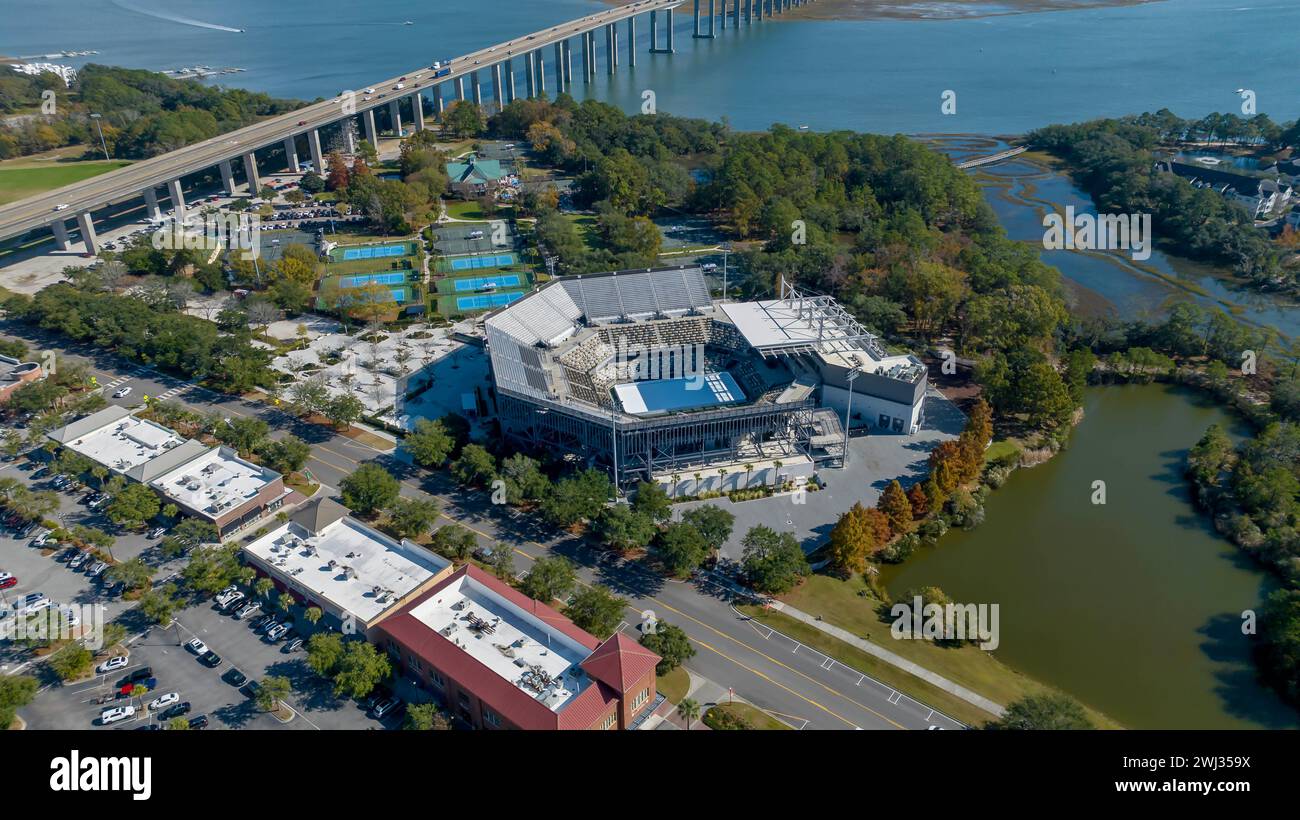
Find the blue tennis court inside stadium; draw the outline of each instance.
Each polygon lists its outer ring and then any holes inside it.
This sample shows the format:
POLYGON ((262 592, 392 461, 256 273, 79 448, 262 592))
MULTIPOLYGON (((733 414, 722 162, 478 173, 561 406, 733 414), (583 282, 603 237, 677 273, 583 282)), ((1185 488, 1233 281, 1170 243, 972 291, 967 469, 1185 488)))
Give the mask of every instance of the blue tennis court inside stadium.
POLYGON ((523 292, 515 292, 511 293, 498 293, 456 297, 456 303, 458 310, 464 311, 469 310, 479 310, 502 306, 513 302, 527 295, 523 292))
POLYGON ((342 288, 351 288, 360 287, 370 284, 390 285, 404 283, 407 275, 404 271, 395 273, 386 273, 341 277, 338 284, 342 288))
POLYGON ((503 254, 492 254, 479 256, 457 257, 449 258, 450 266, 453 271, 481 269, 507 266, 515 263, 516 257, 512 252, 503 254))
POLYGON ((398 245, 354 248, 344 248, 342 257, 344 261, 401 256, 407 254, 407 247, 404 243, 398 245))
POLYGON ((481 290, 489 286, 503 287, 517 287, 521 285, 520 275, 515 274, 506 274, 502 275, 478 277, 455 280, 455 290, 460 292, 481 290))
POLYGON ((723 371, 716 373, 708 373, 690 377, 625 383, 613 386, 614 394, 625 412, 636 415, 698 409, 737 403, 744 400, 745 396, 730 373, 723 371))

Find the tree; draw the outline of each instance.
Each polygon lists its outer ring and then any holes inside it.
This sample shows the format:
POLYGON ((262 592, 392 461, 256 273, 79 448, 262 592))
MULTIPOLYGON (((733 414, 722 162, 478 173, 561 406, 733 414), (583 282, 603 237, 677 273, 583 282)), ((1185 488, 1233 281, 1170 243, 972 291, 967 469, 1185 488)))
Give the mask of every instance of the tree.
POLYGON ((441 421, 424 419, 419 419, 415 425, 415 429, 405 436, 405 446, 416 464, 429 468, 437 468, 444 464, 454 450, 456 443, 441 421))
POLYGON ((496 459, 483 447, 476 444, 468 444, 463 449, 460 456, 451 466, 451 473, 461 485, 469 487, 488 487, 496 478, 496 459))
POLYGON ((318 675, 322 677, 330 677, 339 666, 344 654, 344 643, 342 638, 339 634, 330 632, 321 632, 311 636, 307 643, 307 664, 318 675))
POLYGON ((111 583, 122 583, 127 590, 140 589, 148 585, 152 577, 153 569, 139 557, 109 567, 105 574, 107 580, 111 583))
POLYGON ((1046 693, 1024 696, 1008 705, 1002 717, 985 725, 985 729, 1006 730, 1075 730, 1095 728, 1079 703, 1067 695, 1046 693))
POLYGON ((888 517, 892 530, 896 533, 903 533, 907 531, 912 521, 912 507, 906 494, 897 480, 893 480, 883 491, 877 504, 877 508, 881 510, 888 517))
POLYGON ((144 594, 139 601, 139 608, 146 618, 155 624, 166 625, 171 623, 175 613, 182 606, 182 602, 176 597, 176 585, 168 584, 161 588, 152 590, 144 594))
POLYGON ((631 505, 634 510, 647 516, 655 522, 663 522, 671 517, 671 500, 667 493, 660 485, 647 482, 640 482, 637 486, 631 505))
POLYGON ((564 614, 580 627, 602 639, 607 638, 615 631, 622 619, 622 613, 627 602, 623 599, 615 596, 608 588, 598 585, 581 588, 575 593, 572 600, 564 610, 564 614))
POLYGON ((573 565, 566 559, 560 556, 538 558, 520 585, 520 590, 533 599, 547 603, 555 599, 563 599, 571 592, 576 582, 576 575, 573 565))
POLYGON ((520 453, 516 453, 502 461, 500 475, 505 484, 507 502, 514 505, 538 501, 546 497, 550 491, 551 483, 546 474, 542 472, 538 461, 520 453))
POLYGON ((275 588, 275 583, 271 578, 264 576, 260 576, 254 583, 253 588, 254 592, 257 596, 268 600, 275 588))
POLYGON ((477 540, 473 532, 458 524, 452 523, 439 528, 433 535, 430 546, 436 552, 446 557, 459 561, 464 561, 472 554, 477 545, 477 540))
POLYGON ((229 420, 217 428, 215 433, 217 438, 237 450, 241 455, 248 456, 257 452, 268 441, 270 427, 268 423, 258 418, 243 416, 229 420))
POLYGON ((657 537, 655 549, 661 562, 676 577, 685 577, 703 564, 710 554, 709 544, 697 527, 684 521, 668 525, 657 537))
POLYGON ((8 729, 15 719, 17 710, 28 704, 36 696, 38 689, 38 683, 35 677, 24 675, 2 675, 0 679, 0 730, 8 729))
POLYGON ((719 551, 730 537, 734 523, 735 515, 715 505, 707 504, 688 510, 681 515, 682 522, 692 525, 704 539, 709 550, 713 552, 719 551))
POLYGON ((48 660, 49 666, 61 680, 67 682, 84 676, 90 671, 93 664, 93 654, 78 642, 73 641, 66 644, 54 653, 48 660))
POLYGON ((260 681, 257 688, 255 700, 258 708, 265 712, 271 712, 279 709, 281 701, 286 700, 292 690, 291 682, 287 677, 279 676, 267 676, 260 681))
POLYGON ((492 546, 489 563, 495 575, 502 580, 509 580, 514 574, 514 549, 503 542, 498 542, 492 546))
POLYGON ((301 439, 292 435, 288 435, 283 438, 267 443, 260 450, 262 456, 267 465, 276 471, 287 475, 301 470, 305 465, 311 454, 311 446, 301 439))
POLYGON ((322 411, 325 416, 336 428, 349 426, 361 418, 365 410, 364 404, 355 396, 351 394, 341 394, 331 399, 322 411))
POLYGON ((213 595, 240 578, 248 568, 244 567, 240 562, 238 545, 231 544, 211 547, 195 550, 181 574, 187 588, 204 595, 213 595))
POLYGON ((420 704, 412 704, 407 707, 403 729, 423 731, 434 730, 444 731, 452 728, 451 722, 445 714, 433 703, 422 703, 420 704))
POLYGON ((691 698, 685 698, 677 705, 676 710, 678 716, 682 718, 686 725, 686 730, 690 730, 692 723, 699 718, 701 710, 699 703, 695 700, 691 698))
POLYGON ((378 651, 373 644, 363 641, 348 641, 338 662, 334 677, 334 690, 336 695, 344 695, 354 698, 363 698, 370 694, 374 688, 388 678, 392 672, 391 664, 386 656, 378 651))
POLYGON ((842 575, 847 575, 865 570, 867 556, 879 546, 872 524, 867 518, 866 511, 860 503, 855 503, 850 509, 841 515, 830 534, 828 547, 831 566, 842 575))
POLYGON ((687 635, 680 627, 660 621, 655 624, 654 631, 642 636, 639 643, 662 657, 656 668, 656 674, 660 676, 668 674, 697 653, 687 635))
POLYGON ((277 604, 280 610, 286 614, 290 613, 292 609, 296 604, 296 600, 292 594, 286 591, 281 593, 277 599, 277 604))
POLYGON ((595 522, 595 531, 604 543, 613 549, 624 552, 645 547, 656 534, 655 523, 649 515, 624 504, 616 504, 602 509, 595 522))
POLYGON ((791 533, 779 533, 764 525, 757 525, 749 530, 742 541, 742 568, 750 584, 758 591, 770 594, 780 594, 793 588, 810 570, 804 553, 791 533))
POLYGON ((582 521, 594 518, 602 509, 606 500, 613 494, 613 484, 605 473, 594 468, 589 468, 556 482, 550 494, 542 501, 541 510, 543 517, 554 526, 569 527, 582 521))
POLYGON ((400 494, 400 483, 386 470, 377 464, 367 463, 361 465, 355 472, 340 482, 340 490, 344 504, 361 515, 370 515, 381 509, 391 507, 400 494))
POLYGON ((913 484, 911 488, 907 491, 907 498, 911 509, 911 513, 913 520, 918 520, 923 518, 929 513, 929 503, 922 484, 919 482, 913 484))
POLYGON ((111 500, 106 511, 109 519, 118 525, 129 529, 139 527, 157 515, 161 508, 161 503, 154 491, 144 484, 133 484, 128 486, 111 500))
POLYGON ((471 101, 459 100, 451 103, 443 112, 443 127, 449 135, 459 138, 465 138, 477 136, 483 131, 485 120, 482 110, 471 101))
POLYGON ((303 617, 307 622, 314 626, 320 621, 323 616, 323 611, 320 607, 312 606, 304 610, 303 617))
POLYGON ((169 720, 166 727, 167 730, 184 730, 188 731, 190 728, 189 719, 182 716, 178 716, 169 720))
POLYGON ((428 532, 439 516, 439 505, 432 500, 398 497, 389 507, 389 525, 398 536, 404 538, 412 538, 428 532))

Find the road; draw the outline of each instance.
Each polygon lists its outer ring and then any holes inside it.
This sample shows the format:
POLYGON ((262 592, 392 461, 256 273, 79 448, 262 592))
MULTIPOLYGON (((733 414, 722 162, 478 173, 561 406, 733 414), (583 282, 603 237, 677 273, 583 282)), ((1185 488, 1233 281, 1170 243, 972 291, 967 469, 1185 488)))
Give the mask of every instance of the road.
POLYGON ((0 207, 0 241, 51 223, 56 213, 67 218, 117 202, 141 196, 141 191, 217 165, 221 162, 264 148, 373 108, 385 107, 390 101, 483 70, 507 58, 518 58, 596 27, 652 11, 661 11, 679 6, 685 0, 641 0, 635 3, 606 10, 452 59, 452 72, 434 79, 427 65, 415 67, 405 75, 363 86, 391 96, 366 103, 341 96, 314 104, 96 177, 0 207), (392 94, 394 85, 404 80, 405 88, 398 94, 392 94), (416 80, 409 78, 419 71, 426 75, 416 80), (344 111, 344 107, 355 103, 356 111, 344 111))
POLYGON ((489 492, 460 490, 442 473, 430 473, 403 460, 403 453, 385 454, 269 406, 219 394, 125 364, 107 352, 86 346, 66 348, 27 328, 7 323, 4 332, 31 345, 87 361, 101 385, 131 385, 131 395, 112 402, 130 406, 146 395, 178 401, 200 411, 262 418, 272 426, 275 437, 291 433, 313 445, 308 468, 329 494, 362 463, 378 462, 401 480, 404 495, 436 499, 446 519, 471 528, 483 544, 509 543, 517 553, 516 570, 525 572, 532 561, 549 554, 563 555, 576 565, 581 583, 602 583, 628 601, 623 630, 634 638, 645 611, 686 631, 698 651, 687 667, 799 729, 925 729, 936 724, 950 729, 961 728, 959 723, 775 633, 734 611, 733 604, 745 602, 720 585, 705 579, 683 582, 666 579, 634 561, 610 560, 610 553, 591 549, 582 540, 566 535, 558 536, 532 517, 508 507, 492 505, 489 492))

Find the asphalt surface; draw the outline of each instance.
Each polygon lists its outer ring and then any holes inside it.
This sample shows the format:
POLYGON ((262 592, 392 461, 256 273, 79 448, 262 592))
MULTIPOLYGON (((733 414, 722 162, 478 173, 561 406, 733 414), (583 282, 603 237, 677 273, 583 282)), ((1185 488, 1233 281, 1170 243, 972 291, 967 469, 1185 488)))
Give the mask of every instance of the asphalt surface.
MULTIPOLYGON (((420 80, 391 78, 361 88, 373 87, 379 95, 367 103, 357 99, 355 112, 344 112, 345 100, 341 97, 308 105, 303 108, 77 183, 0 207, 0 239, 8 238, 51 223, 58 216, 68 219, 113 203, 142 196, 143 189, 162 184, 330 124, 353 114, 362 114, 431 87, 463 77, 474 71, 488 72, 494 64, 510 58, 518 58, 601 25, 620 21, 638 14, 677 7, 685 0, 640 0, 629 5, 612 8, 452 59, 452 72, 435 78, 427 65, 413 68, 406 76, 422 72, 420 80), (405 87, 397 92, 393 87, 400 81, 405 87)), ((486 72, 478 77, 480 83, 488 79, 486 72)))
POLYGON ((510 508, 492 505, 489 492, 460 491, 444 474, 427 472, 403 460, 403 453, 385 454, 316 425, 307 424, 270 406, 221 395, 123 363, 106 352, 88 347, 66 349, 11 323, 3 331, 39 347, 59 349, 69 356, 87 359, 101 385, 132 385, 132 395, 112 402, 131 406, 142 401, 142 396, 165 397, 207 412, 216 408, 232 417, 253 416, 267 420, 276 436, 291 432, 313 445, 308 469, 328 494, 336 495, 339 482, 364 462, 378 462, 401 480, 404 496, 431 497, 439 502, 445 519, 471 528, 485 545, 504 541, 516 550, 515 570, 522 573, 534 559, 550 554, 564 555, 577 565, 581 582, 605 584, 628 602, 623 630, 635 638, 645 611, 684 629, 698 651, 687 667, 800 729, 926 729, 936 724, 955 730, 961 724, 808 648, 792 642, 736 612, 732 605, 748 602, 711 580, 672 581, 634 562, 610 559, 610 553, 590 549, 583 541, 569 536, 558 537, 531 517, 510 508))

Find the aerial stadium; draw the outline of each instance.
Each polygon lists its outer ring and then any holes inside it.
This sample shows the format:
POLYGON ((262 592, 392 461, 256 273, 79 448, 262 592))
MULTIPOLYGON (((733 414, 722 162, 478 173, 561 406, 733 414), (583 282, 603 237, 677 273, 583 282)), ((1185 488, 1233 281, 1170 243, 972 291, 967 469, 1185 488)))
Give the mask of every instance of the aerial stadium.
POLYGON ((888 353, 879 339, 829 296, 806 293, 781 280, 776 300, 738 302, 713 299, 701 268, 688 266, 564 277, 550 282, 485 318, 497 412, 503 434, 524 448, 569 454, 608 471, 621 488, 643 481, 658 483, 675 496, 802 483, 820 466, 841 464, 847 440, 845 424, 874 433, 911 436, 921 422, 928 377, 924 364, 912 355, 888 353))

